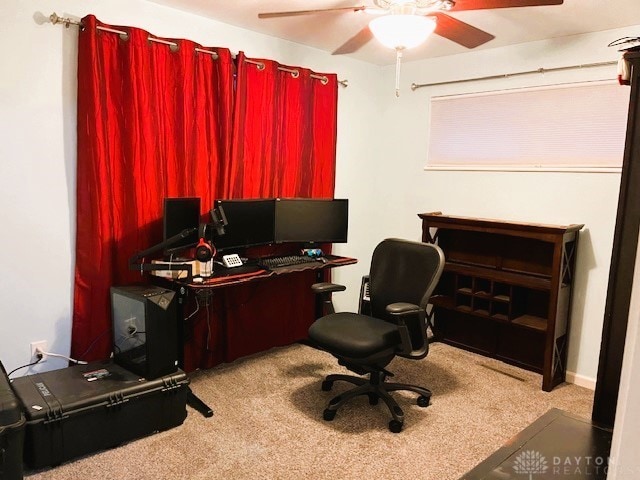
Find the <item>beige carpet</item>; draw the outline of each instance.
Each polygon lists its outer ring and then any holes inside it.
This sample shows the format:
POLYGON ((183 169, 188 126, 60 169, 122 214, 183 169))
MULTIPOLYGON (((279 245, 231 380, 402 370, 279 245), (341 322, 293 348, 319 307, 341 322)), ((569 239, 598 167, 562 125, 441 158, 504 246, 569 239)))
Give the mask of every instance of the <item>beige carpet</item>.
POLYGON ((190 408, 182 426, 44 471, 27 473, 29 479, 274 479, 457 479, 551 407, 556 407, 589 418, 593 392, 577 386, 565 384, 548 393, 541 391, 541 376, 442 344, 434 344, 426 359, 419 361, 396 359, 389 367, 399 382, 420 384, 433 390, 432 405, 425 409, 416 406, 414 395, 395 393, 405 413, 405 427, 399 435, 389 432, 387 426, 390 416, 383 402, 371 407, 365 396, 342 408, 331 423, 321 419, 326 402, 337 392, 349 388, 344 382, 337 382, 331 392, 321 392, 320 385, 324 375, 343 371, 330 355, 302 345, 295 345, 271 351, 192 375, 193 391, 214 409, 214 417, 207 419, 190 408), (486 366, 500 369, 521 379, 498 372, 486 366))

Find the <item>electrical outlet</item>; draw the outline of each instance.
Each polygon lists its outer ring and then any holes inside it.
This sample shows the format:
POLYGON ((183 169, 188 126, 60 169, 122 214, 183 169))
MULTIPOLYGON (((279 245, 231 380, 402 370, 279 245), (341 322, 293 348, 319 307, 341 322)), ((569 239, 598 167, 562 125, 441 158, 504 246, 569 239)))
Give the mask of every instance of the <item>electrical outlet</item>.
MULTIPOLYGON (((43 352, 47 352, 47 340, 42 341, 30 342, 31 351, 31 355, 32 361, 37 361, 37 355, 38 351, 43 352)), ((40 361, 41 364, 47 360, 47 356, 43 354, 43 358, 40 361)))

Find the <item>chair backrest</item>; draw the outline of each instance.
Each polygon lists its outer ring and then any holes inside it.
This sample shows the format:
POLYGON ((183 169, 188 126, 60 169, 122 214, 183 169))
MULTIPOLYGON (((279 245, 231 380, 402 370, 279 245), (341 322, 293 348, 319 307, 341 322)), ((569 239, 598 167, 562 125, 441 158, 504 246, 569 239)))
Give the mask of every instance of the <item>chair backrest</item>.
POLYGON ((413 358, 422 358, 428 353, 428 342, 426 330, 426 308, 430 297, 441 275, 445 261, 443 252, 437 245, 393 238, 382 241, 373 252, 370 274, 370 294, 371 316, 395 323, 394 319, 386 312, 386 306, 392 303, 405 302, 420 305, 420 314, 405 319, 411 339, 412 352, 405 356, 413 358))

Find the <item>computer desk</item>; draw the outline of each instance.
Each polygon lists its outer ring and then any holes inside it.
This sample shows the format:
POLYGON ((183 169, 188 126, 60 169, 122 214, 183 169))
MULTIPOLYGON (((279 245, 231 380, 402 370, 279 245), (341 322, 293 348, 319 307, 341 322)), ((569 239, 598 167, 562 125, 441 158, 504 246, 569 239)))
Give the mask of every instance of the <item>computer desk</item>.
MULTIPOLYGON (((355 258, 327 255, 324 260, 305 264, 274 268, 269 270, 261 269, 252 272, 234 274, 233 268, 224 270, 222 275, 214 270, 214 274, 199 283, 180 279, 169 279, 152 276, 153 283, 174 290, 177 294, 179 310, 178 318, 185 320, 184 309, 190 295, 196 295, 250 283, 268 281, 277 277, 310 270, 315 272, 315 277, 317 282, 323 281, 325 273, 330 269, 357 263, 355 258)), ((213 411, 189 389, 187 400, 187 404, 207 417, 213 416, 213 411)), ((178 350, 180 367, 184 369, 184 348, 185 336, 184 321, 179 321, 179 327, 178 350)), ((321 298, 316 298, 316 312, 321 312, 322 302, 321 298)), ((221 327, 226 332, 226 326, 223 320, 221 327)), ((242 272, 242 267, 238 267, 238 271, 242 272)))

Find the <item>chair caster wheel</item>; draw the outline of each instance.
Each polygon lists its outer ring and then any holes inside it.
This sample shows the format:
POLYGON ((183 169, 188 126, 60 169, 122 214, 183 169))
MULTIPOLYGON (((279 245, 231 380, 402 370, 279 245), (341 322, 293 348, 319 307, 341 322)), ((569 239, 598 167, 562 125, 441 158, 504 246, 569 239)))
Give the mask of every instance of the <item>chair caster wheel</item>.
POLYGON ((396 420, 391 420, 388 425, 389 429, 392 433, 397 433, 401 432, 403 425, 404 424, 396 420))
POLYGON ((370 405, 377 405, 378 403, 379 398, 378 395, 374 394, 368 394, 369 402, 370 405))
POLYGON ((428 407, 430 403, 430 397, 429 397, 422 395, 417 398, 417 405, 424 408, 424 407, 428 407))
POLYGON ((327 421, 331 421, 334 419, 336 414, 336 410, 325 409, 323 413, 323 419, 327 421))
POLYGON ((333 383, 332 381, 326 380, 324 382, 323 380, 321 387, 322 391, 329 391, 332 389, 333 383))

